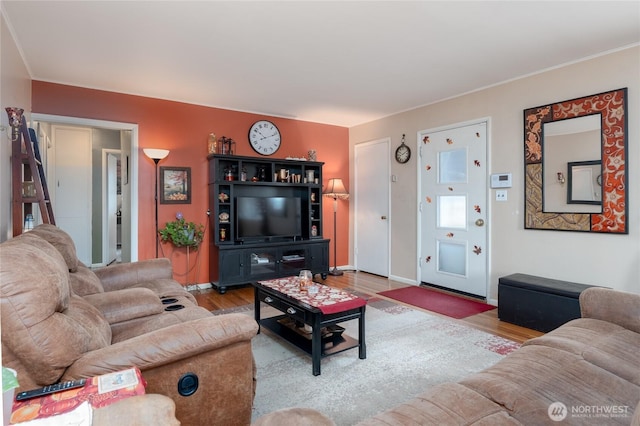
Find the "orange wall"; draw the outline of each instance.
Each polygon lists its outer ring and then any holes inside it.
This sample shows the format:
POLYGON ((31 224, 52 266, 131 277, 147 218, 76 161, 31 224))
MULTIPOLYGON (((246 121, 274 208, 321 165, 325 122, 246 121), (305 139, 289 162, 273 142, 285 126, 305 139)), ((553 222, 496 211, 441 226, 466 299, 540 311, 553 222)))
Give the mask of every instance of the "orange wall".
MULTIPOLYGON (((177 211, 182 211, 186 220, 205 223, 208 205, 207 178, 207 139, 210 132, 235 139, 237 155, 258 156, 249 145, 247 135, 251 124, 259 119, 268 119, 277 125, 282 135, 282 145, 274 157, 283 158, 289 156, 304 157, 309 149, 316 149, 318 161, 326 162, 323 170, 324 184, 332 177, 341 177, 349 190, 349 145, 347 128, 233 111, 189 104, 43 82, 32 81, 32 112, 46 114, 130 123, 139 125, 139 218, 139 259, 155 258, 154 191, 154 163, 143 154, 142 148, 162 148, 171 150, 169 156, 160 162, 159 166, 192 167, 192 204, 169 205, 159 204, 159 226, 174 219, 177 211)), ((182 283, 209 282, 209 244, 204 243, 201 248, 199 269, 195 264, 196 254, 190 254, 191 270, 188 281, 185 276, 186 268, 184 249, 173 250, 170 245, 162 244, 162 252, 172 260, 176 278, 182 283)), ((338 214, 338 236, 337 265, 348 265, 348 236, 349 222, 347 201, 339 201, 338 214)), ((324 238, 333 238, 333 200, 324 199, 324 238)), ((333 265, 333 241, 330 245, 330 264, 333 265)), ((209 240, 209 226, 206 237, 209 240)))

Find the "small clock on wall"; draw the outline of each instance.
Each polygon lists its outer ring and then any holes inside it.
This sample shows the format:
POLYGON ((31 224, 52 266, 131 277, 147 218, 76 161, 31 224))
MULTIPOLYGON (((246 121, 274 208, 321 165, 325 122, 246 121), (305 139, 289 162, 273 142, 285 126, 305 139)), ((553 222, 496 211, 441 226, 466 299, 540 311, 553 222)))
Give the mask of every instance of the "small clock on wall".
POLYGON ((251 147, 258 153, 262 155, 272 155, 279 149, 281 142, 281 135, 279 130, 276 125, 269 121, 265 120, 258 120, 250 128, 248 136, 251 147))
POLYGON ((408 162, 411 156, 411 151, 409 147, 405 143, 405 135, 403 134, 401 142, 401 145, 396 149, 395 154, 395 158, 399 163, 404 164, 408 162))

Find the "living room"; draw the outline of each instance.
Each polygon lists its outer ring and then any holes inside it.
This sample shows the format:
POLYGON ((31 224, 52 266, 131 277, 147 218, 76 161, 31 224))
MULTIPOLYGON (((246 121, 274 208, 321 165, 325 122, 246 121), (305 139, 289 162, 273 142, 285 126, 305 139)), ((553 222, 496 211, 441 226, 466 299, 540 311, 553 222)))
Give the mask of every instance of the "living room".
MULTIPOLYGON (((638 85, 638 47, 632 45, 603 55, 588 58, 491 87, 475 89, 470 93, 348 128, 270 116, 279 125, 284 140, 277 157, 302 156, 310 149, 316 149, 319 161, 325 162, 324 177, 341 177, 349 189, 354 183, 353 155, 355 145, 388 137, 394 150, 403 134, 407 135, 406 143, 417 150, 417 132, 490 117, 489 173, 511 172, 514 180, 506 201, 494 201, 493 190, 489 193, 487 299, 497 301, 497 278, 515 271, 588 284, 603 285, 626 291, 637 291, 635 277, 639 275, 640 237, 634 224, 638 219, 638 188, 628 187, 628 234, 614 236, 597 233, 532 231, 523 228, 524 185, 522 111, 527 108, 627 87, 629 110, 633 111, 638 85)), ((237 140, 236 152, 241 155, 256 155, 245 140, 249 125, 265 116, 85 88, 32 79, 11 32, 3 23, 3 105, 23 106, 27 113, 43 117, 79 117, 100 121, 137 124, 137 147, 130 157, 132 178, 137 176, 137 187, 132 185, 138 209, 132 236, 137 247, 132 253, 134 260, 154 257, 154 223, 147 219, 154 215, 154 164, 140 152, 142 148, 167 148, 172 154, 162 162, 169 167, 189 165, 192 169, 193 202, 185 206, 159 205, 159 224, 172 220, 180 209, 186 218, 205 223, 207 179, 206 141, 211 132, 237 140)), ((419 280, 415 259, 419 256, 416 239, 418 224, 415 217, 417 198, 406 194, 417 194, 416 162, 412 159, 407 165, 391 161, 391 174, 398 178, 390 187, 389 277, 415 285, 419 280)), ((347 201, 340 201, 337 217, 337 265, 349 270, 356 262, 354 251, 354 206, 347 201)), ((628 154, 631 159, 638 157, 637 147, 638 123, 631 118, 628 123, 628 154)), ((208 247, 204 244, 198 274, 191 282, 204 283, 209 282, 208 247)), ((10 237, 10 218, 5 210, 0 215, 2 240, 10 237)), ((2 199, 10 200, 9 178, 3 179, 2 199)), ((333 221, 325 220, 325 237, 333 236, 333 221)), ((324 218, 332 218, 332 203, 325 202, 324 218)), ((630 166, 628 180, 634 183, 639 172, 630 166)), ((184 264, 182 253, 176 253, 176 265, 184 264)), ((8 158, 7 146, 3 146, 3 157, 8 158)))
MULTIPOLYGON (((247 131, 255 121, 267 119, 277 124, 283 139, 277 158, 306 156, 309 150, 315 150, 319 161, 324 162, 324 180, 339 176, 350 191, 351 200, 338 200, 335 265, 344 270, 357 269, 358 261, 355 246, 357 216, 353 191, 356 180, 354 159, 357 147, 379 140, 388 140, 390 148, 390 174, 396 179, 390 183, 389 212, 389 279, 415 286, 421 282, 417 260, 422 256, 417 238, 421 228, 416 213, 419 202, 419 133, 485 120, 488 124, 487 176, 496 173, 512 173, 512 183, 506 200, 497 202, 495 189, 488 189, 486 225, 488 237, 484 253, 487 257, 487 302, 498 304, 498 278, 517 272, 604 287, 640 294, 637 278, 640 274, 640 188, 633 183, 640 181, 640 171, 635 165, 640 157, 638 109, 640 105, 640 46, 638 41, 574 60, 557 64, 546 64, 534 73, 483 87, 473 87, 454 96, 349 126, 299 120, 268 113, 254 113, 133 94, 75 85, 71 83, 34 78, 21 51, 20 41, 10 29, 3 11, 1 26, 2 63, 0 104, 23 107, 27 118, 78 126, 125 125, 133 134, 129 184, 136 209, 130 224, 132 261, 155 258, 154 196, 156 173, 155 163, 143 154, 143 148, 162 148, 170 151, 160 166, 191 167, 192 199, 190 204, 159 204, 159 224, 173 220, 179 211, 188 219, 203 223, 208 221, 208 180, 207 143, 210 133, 235 139, 235 154, 257 157, 247 140, 247 131), (558 232, 525 228, 524 110, 627 87, 627 148, 628 170, 626 232, 619 235, 595 232, 558 232), (413 149, 412 159, 404 165, 393 160, 392 155, 403 139, 413 149)), ((210 244, 203 244, 188 275, 184 272, 185 252, 163 245, 163 253, 172 259, 176 279, 182 283, 208 284, 212 274, 209 266, 210 244)), ((11 204, 10 169, 4 166, 1 172, 0 197, 5 207, 11 204)), ((324 203, 324 237, 334 236, 333 203, 327 198, 324 203)), ((8 206, 0 212, 0 241, 11 240, 11 216, 8 206)), ((8 159, 10 155, 9 143, 0 145, 0 157, 8 159)), ((332 240, 330 260, 334 267, 334 244, 332 240)), ((8 127, 7 116, 2 114, 1 125, 8 127)), ((206 239, 211 238, 211 229, 207 229, 206 239)))

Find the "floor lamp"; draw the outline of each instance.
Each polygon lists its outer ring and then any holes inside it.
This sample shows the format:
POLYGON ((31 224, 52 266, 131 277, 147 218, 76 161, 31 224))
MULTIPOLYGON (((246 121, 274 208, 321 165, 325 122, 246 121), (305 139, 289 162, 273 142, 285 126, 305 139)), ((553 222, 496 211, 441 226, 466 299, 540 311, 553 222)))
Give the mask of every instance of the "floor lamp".
POLYGON ((334 265, 333 269, 329 271, 330 275, 338 276, 343 275, 342 271, 337 269, 337 203, 338 199, 348 199, 349 194, 344 185, 341 178, 329 179, 327 186, 323 192, 323 196, 333 198, 334 202, 334 236, 333 240, 334 246, 334 265))
POLYGON ((159 161, 165 158, 169 154, 169 150, 163 149, 153 149, 147 148, 142 150, 146 156, 154 161, 155 165, 155 225, 156 247, 156 258, 158 258, 159 237, 158 230, 159 230, 158 223, 158 165, 159 161))

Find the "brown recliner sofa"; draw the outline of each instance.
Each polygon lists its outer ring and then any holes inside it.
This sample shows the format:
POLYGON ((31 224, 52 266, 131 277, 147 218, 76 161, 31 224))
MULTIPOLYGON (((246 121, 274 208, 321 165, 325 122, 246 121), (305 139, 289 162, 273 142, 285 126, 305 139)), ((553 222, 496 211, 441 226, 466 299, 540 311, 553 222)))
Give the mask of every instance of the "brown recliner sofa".
POLYGON ((193 296, 172 278, 172 270, 168 259, 159 259, 111 266, 93 271, 78 261, 72 240, 65 232, 52 225, 40 225, 32 231, 0 244, 0 262, 2 357, 3 365, 18 371, 19 391, 67 380, 94 376, 138 366, 147 384, 146 392, 169 396, 176 403, 176 417, 184 424, 250 424, 255 385, 255 367, 250 342, 258 330, 256 322, 246 315, 234 314, 215 316, 197 305, 193 296), (180 310, 166 311, 178 305, 183 306, 180 310))

